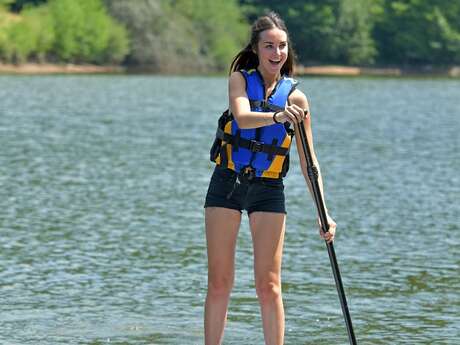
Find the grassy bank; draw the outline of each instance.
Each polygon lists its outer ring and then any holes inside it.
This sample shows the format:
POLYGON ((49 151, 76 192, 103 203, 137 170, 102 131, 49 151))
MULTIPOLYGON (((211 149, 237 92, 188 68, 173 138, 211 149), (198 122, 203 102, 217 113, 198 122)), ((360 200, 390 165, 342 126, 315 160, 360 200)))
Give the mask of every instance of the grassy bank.
POLYGON ((330 76, 386 76, 390 77, 409 76, 432 76, 447 77, 460 78, 460 66, 436 67, 429 66, 413 67, 387 67, 381 68, 359 67, 326 65, 322 66, 310 66, 306 67, 302 66, 296 66, 296 75, 307 75, 330 76))
POLYGON ((89 74, 112 73, 121 73, 125 72, 125 68, 121 66, 109 66, 87 65, 65 64, 47 64, 28 63, 17 65, 9 64, 0 64, 0 74, 19 74, 32 75, 55 74, 89 74))
MULTIPOLYGON (((460 78, 460 66, 452 66, 443 68, 426 66, 417 68, 399 67, 376 68, 343 66, 333 65, 323 65, 319 66, 297 66, 295 72, 297 76, 385 76, 389 77, 420 76, 432 76, 460 78)), ((21 74, 32 75, 55 74, 88 74, 113 73, 158 74, 147 68, 135 67, 129 67, 118 65, 111 66, 84 64, 42 64, 36 63, 14 64, 4 64, 0 63, 0 74, 21 74)), ((221 74, 226 75, 225 71, 221 74)), ((198 71, 197 74, 203 74, 198 71)))

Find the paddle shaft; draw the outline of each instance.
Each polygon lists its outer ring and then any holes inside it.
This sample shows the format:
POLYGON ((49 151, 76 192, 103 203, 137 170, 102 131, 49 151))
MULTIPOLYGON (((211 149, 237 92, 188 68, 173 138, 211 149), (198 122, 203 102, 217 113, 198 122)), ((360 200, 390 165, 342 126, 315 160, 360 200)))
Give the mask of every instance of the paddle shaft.
MULTIPOLYGON (((310 181, 313 194, 319 217, 321 221, 321 229, 324 233, 328 232, 329 226, 324 204, 319 186, 318 179, 319 174, 318 170, 314 164, 303 122, 298 125, 300 137, 306 161, 308 177, 310 181)), ((354 333, 351 317, 349 311, 345 294, 333 244, 334 243, 326 243, 335 282, 341 306, 347 329, 349 341, 351 345, 356 345, 357 343, 354 333)))

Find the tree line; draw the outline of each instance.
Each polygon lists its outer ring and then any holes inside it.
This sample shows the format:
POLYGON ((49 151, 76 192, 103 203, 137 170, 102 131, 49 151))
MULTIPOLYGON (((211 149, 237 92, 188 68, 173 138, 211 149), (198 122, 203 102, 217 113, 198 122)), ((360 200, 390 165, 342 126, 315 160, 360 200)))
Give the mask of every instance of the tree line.
POLYGON ((241 5, 248 7, 246 12, 251 20, 266 9, 272 9, 278 12, 285 20, 302 63, 336 63, 350 65, 452 65, 460 63, 460 0, 321 0, 290 0, 287 7, 283 2, 272 0, 240 0, 241 5))
POLYGON ((45 4, 38 0, 29 1, 25 0, 0 0, 0 61, 15 63, 22 63, 30 61, 51 62, 96 63, 94 64, 120 63, 129 52, 129 44, 128 33, 125 28, 110 16, 100 0, 50 0, 45 4), (21 13, 13 13, 19 9, 21 13))
POLYGON ((369 66, 407 65, 412 66, 460 64, 460 1, 444 0, 292 0, 285 2, 273 0, 41 0, 0 0, 0 62, 22 63, 27 61, 108 64, 123 64, 159 72, 197 72, 226 70, 232 58, 248 41, 250 23, 258 16, 269 10, 277 11, 285 21, 300 63, 305 65, 318 64, 335 64, 369 66))

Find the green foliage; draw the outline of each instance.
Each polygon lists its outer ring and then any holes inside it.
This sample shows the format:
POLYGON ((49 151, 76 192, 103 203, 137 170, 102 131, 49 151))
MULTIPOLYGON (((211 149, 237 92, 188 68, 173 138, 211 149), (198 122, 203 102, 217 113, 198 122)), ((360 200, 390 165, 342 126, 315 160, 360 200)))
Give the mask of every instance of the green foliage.
MULTIPOLYGON (((23 8, 27 7, 36 6, 41 4, 47 1, 48 0, 7 0, 5 1, 9 2, 9 7, 12 11, 16 12, 20 12, 23 8)), ((0 0, 1 3, 2 0, 0 0)))
POLYGON ((417 0, 393 1, 387 0, 383 7, 384 13, 375 24, 374 36, 378 44, 378 48, 381 61, 390 63, 425 64, 460 64, 460 25, 458 19, 460 15, 460 2, 441 0, 436 2, 417 0))
POLYGON ((9 54, 8 58, 14 62, 20 63, 24 63, 32 52, 34 48, 35 35, 29 22, 25 21, 27 22, 13 24, 9 29, 8 34, 8 39, 12 44, 10 49, 8 53, 9 54))
POLYGON ((460 1, 442 0, 293 0, 286 2, 274 0, 42 0, 0 0, 0 59, 4 62, 20 63, 28 61, 50 61, 103 64, 123 62, 160 72, 177 72, 226 70, 232 58, 243 46, 249 38, 249 22, 268 10, 277 11, 285 21, 290 33, 292 42, 301 64, 324 63, 334 63, 354 65, 389 64, 430 64, 437 65, 460 64, 460 1))
POLYGON ((218 69, 223 69, 227 68, 231 59, 241 48, 248 36, 248 26, 245 21, 241 11, 238 6, 236 1, 232 0, 219 1, 213 0, 196 0, 192 2, 188 0, 177 0, 171 8, 189 19, 198 35, 202 38, 199 42, 201 51, 210 56, 214 61, 218 69))
POLYGON ((131 36, 130 54, 127 59, 128 64, 151 68, 153 71, 174 72, 186 70, 188 65, 192 68, 198 68, 204 63, 200 57, 197 40, 190 22, 173 11, 168 11, 162 5, 161 0, 142 0, 138 1, 108 0, 106 4, 110 14, 125 25, 131 36))
MULTIPOLYGON (((27 61, 30 57, 34 57, 41 61, 43 61, 47 53, 51 48, 54 38, 51 20, 49 13, 44 9, 31 10, 25 10, 21 17, 14 17, 15 19, 10 21, 2 27, 0 27, 0 57, 8 62, 23 63, 27 61)), ((3 12, 3 16, 7 15, 3 12)))
POLYGON ((291 9, 286 16, 286 24, 291 35, 294 45, 299 57, 300 62, 306 63, 309 61, 319 61, 328 62, 333 61, 335 55, 339 55, 334 47, 335 43, 334 36, 336 21, 336 14, 333 4, 326 2, 319 4, 315 4, 310 1, 309 3, 301 4, 298 9, 291 9))
POLYGON ((51 0, 49 3, 50 10, 54 21, 56 36, 54 50, 60 60, 68 62, 76 62, 80 63, 84 62, 99 63, 120 61, 128 51, 127 35, 123 34, 123 29, 109 17, 105 9, 100 0, 79 0, 78 2, 73 0, 51 0))
POLYGON ((11 5, 14 1, 15 0, 0 0, 0 7, 2 7, 6 8, 6 7, 11 5))
POLYGON ((225 69, 247 36, 247 26, 235 0, 202 0, 190 1, 180 0, 172 2, 165 0, 142 0, 136 1, 114 0, 106 0, 106 4, 111 14, 126 26, 131 34, 131 53, 128 60, 130 64, 149 66, 152 70, 166 72, 193 71, 206 71, 218 69, 225 69))
POLYGON ((44 62, 47 55, 51 52, 55 39, 55 32, 53 28, 53 21, 50 13, 47 7, 40 7, 35 9, 31 8, 24 10, 22 14, 25 21, 30 29, 30 34, 34 41, 33 44, 33 49, 31 49, 30 54, 40 62, 44 62))
POLYGON ((8 16, 5 10, 0 7, 0 60, 8 61, 9 62, 11 58, 12 54, 11 50, 13 49, 9 43, 9 25, 8 16))
POLYGON ((107 47, 105 49, 102 55, 102 63, 107 63, 118 64, 123 61, 128 54, 130 49, 129 46, 129 38, 128 33, 124 26, 117 24, 112 23, 110 27, 107 47))
MULTIPOLYGON (((7 62, 22 63, 32 60, 43 62, 48 60, 83 63, 120 63, 129 51, 129 42, 127 32, 121 25, 117 23, 109 16, 100 0, 50 0, 49 4, 36 7, 26 6, 19 15, 8 14, 3 8, 0 13, 5 19, 0 27, 0 58, 7 62)), ((27 2, 34 1, 12 1, 0 0, 2 5, 10 5, 14 3, 22 6, 27 2)))
POLYGON ((376 62, 385 64, 400 63, 417 64, 460 64, 460 19, 460 1, 444 0, 431 1, 425 0, 291 0, 288 4, 275 0, 239 0, 251 21, 268 9, 277 11, 285 20, 302 63, 320 62, 325 63, 331 62, 335 63, 367 65, 376 62))
POLYGON ((249 17, 253 19, 269 10, 273 10, 281 15, 287 26, 300 62, 305 64, 320 62, 324 63, 359 64, 372 64, 377 53, 372 35, 372 23, 370 14, 373 9, 369 0, 326 0, 322 1, 312 0, 294 0, 289 2, 289 6, 282 2, 274 0, 257 1, 253 0, 242 0, 241 2, 247 11, 249 17))
POLYGON ((239 0, 249 12, 248 14, 251 20, 252 20, 270 10, 277 12, 284 20, 289 31, 292 42, 301 63, 318 62, 330 62, 335 60, 336 53, 337 49, 334 49, 335 40, 334 36, 339 2, 338 0, 325 0, 321 1, 311 0, 295 0, 289 1, 289 6, 282 2, 275 0, 266 0, 262 1, 252 0, 239 0))
POLYGON ((34 49, 35 48, 36 34, 31 31, 32 27, 31 23, 28 21, 20 21, 22 22, 17 22, 8 27, 7 32, 7 39, 10 43, 7 50, 5 48, 5 57, 9 60, 14 62, 21 63, 25 62, 34 49))
POLYGON ((367 5, 367 0, 341 0, 335 29, 333 51, 338 61, 346 64, 357 65, 361 65, 372 64, 376 55, 375 43, 371 35, 372 26, 370 20, 370 11, 367 5))
POLYGON ((435 8, 433 15, 433 21, 437 24, 434 26, 437 33, 441 38, 443 42, 441 53, 446 53, 442 55, 448 59, 452 56, 452 60, 456 63, 460 63, 460 30, 454 28, 453 25, 448 22, 447 16, 443 15, 439 9, 435 8))

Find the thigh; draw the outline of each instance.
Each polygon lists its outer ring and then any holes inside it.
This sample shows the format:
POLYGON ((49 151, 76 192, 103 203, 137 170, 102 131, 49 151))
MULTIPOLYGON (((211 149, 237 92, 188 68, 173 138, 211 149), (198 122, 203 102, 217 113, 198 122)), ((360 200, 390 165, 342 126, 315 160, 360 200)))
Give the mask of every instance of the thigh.
POLYGON ((279 282, 280 278, 281 267, 284 239, 286 215, 284 213, 264 212, 253 212, 250 216, 250 224, 254 250, 254 267, 256 283, 261 280, 279 282))
POLYGON ((241 220, 241 211, 218 207, 206 207, 205 212, 206 235, 208 262, 208 272, 209 278, 214 279, 233 278, 236 241, 241 220))

